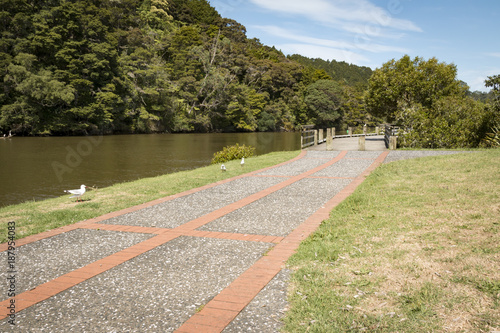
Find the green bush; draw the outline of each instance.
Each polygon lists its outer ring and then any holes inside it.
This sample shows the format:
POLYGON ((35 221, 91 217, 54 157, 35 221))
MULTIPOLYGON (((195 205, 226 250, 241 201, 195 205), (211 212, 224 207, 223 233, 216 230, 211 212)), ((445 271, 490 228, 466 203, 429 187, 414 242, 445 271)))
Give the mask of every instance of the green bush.
POLYGON ((216 152, 211 162, 211 164, 223 163, 232 160, 253 156, 256 149, 255 147, 242 145, 241 147, 237 142, 237 144, 224 147, 222 151, 216 152))

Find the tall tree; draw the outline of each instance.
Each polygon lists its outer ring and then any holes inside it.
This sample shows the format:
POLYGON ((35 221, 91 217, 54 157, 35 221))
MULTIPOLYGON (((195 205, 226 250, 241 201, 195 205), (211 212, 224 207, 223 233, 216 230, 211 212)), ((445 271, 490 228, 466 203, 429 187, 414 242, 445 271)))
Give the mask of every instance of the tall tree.
POLYGON ((405 112, 415 106, 420 105, 424 107, 432 107, 433 103, 441 97, 446 96, 462 95, 465 94, 465 90, 456 78, 457 70, 456 66, 452 64, 440 63, 436 58, 432 58, 427 61, 419 57, 412 59, 407 55, 398 60, 391 60, 375 71, 369 81, 368 91, 366 97, 367 108, 370 113, 378 117, 386 118, 390 122, 403 120, 405 116, 405 112))
POLYGON ((330 80, 320 80, 308 86, 306 92, 305 103, 308 107, 310 119, 319 127, 331 127, 339 124, 339 122, 342 116, 343 92, 341 87, 337 82, 330 80))

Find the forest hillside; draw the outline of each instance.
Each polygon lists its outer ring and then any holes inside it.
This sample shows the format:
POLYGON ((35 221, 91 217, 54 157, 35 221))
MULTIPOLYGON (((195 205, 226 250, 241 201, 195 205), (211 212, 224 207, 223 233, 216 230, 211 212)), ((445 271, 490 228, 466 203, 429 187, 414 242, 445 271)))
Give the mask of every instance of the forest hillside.
POLYGON ((234 20, 224 18, 205 0, 0 0, 0 74, 0 131, 21 135, 68 135, 126 133, 247 131, 293 130, 309 123, 332 126, 350 126, 378 121, 364 111, 362 96, 372 69, 333 61, 310 59, 296 55, 287 57, 279 50, 262 44, 259 40, 247 38, 245 27, 234 20))

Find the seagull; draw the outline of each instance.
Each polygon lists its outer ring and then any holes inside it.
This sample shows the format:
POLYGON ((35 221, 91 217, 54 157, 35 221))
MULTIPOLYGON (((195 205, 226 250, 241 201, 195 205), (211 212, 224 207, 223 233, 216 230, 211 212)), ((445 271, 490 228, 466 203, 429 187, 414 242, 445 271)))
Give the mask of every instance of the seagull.
POLYGON ((243 157, 240 164, 241 166, 242 167, 243 167, 245 163, 244 158, 245 157, 243 157))
POLYGON ((222 172, 226 171, 226 168, 224 164, 222 164, 221 167, 221 171, 224 171, 222 172))
POLYGON ((80 189, 70 190, 65 190, 64 192, 68 193, 73 194, 70 198, 77 198, 77 202, 81 199, 79 199, 86 191, 86 187, 85 185, 81 185, 80 189))

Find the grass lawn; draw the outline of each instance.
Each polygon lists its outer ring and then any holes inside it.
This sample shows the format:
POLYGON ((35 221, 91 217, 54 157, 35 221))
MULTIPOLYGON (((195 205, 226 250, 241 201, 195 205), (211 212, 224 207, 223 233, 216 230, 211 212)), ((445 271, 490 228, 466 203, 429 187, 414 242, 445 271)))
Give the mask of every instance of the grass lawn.
POLYGON ((289 289, 290 310, 286 314, 284 332, 490 332, 500 330, 500 149, 468 154, 433 157, 389 163, 378 168, 359 186, 356 192, 331 212, 329 220, 323 222, 320 228, 302 243, 297 253, 289 259, 288 265, 294 270, 289 289))
POLYGON ((242 169, 239 160, 226 163, 227 171, 222 173, 218 164, 196 169, 123 183, 100 189, 88 191, 82 198, 84 202, 77 202, 73 199, 69 199, 69 195, 65 195, 58 198, 35 202, 29 202, 0 208, 0 225, 2 225, 0 236, 0 243, 7 242, 7 222, 16 220, 16 237, 20 238, 84 220, 160 198, 219 181, 287 161, 297 156, 299 151, 277 152, 245 159, 245 165, 242 169))

